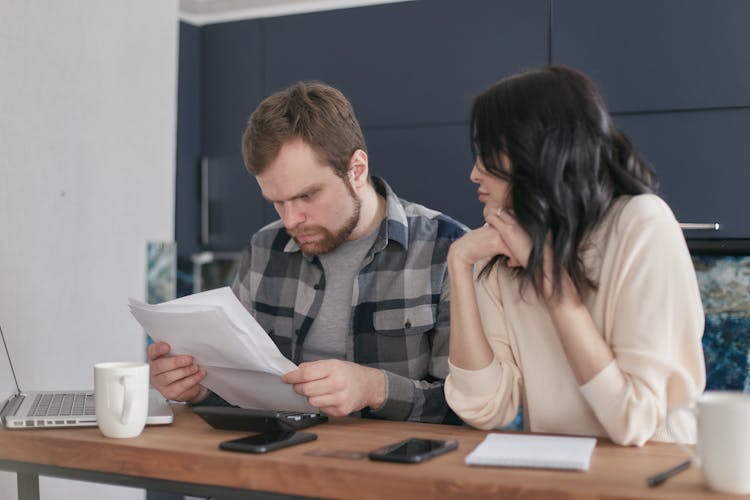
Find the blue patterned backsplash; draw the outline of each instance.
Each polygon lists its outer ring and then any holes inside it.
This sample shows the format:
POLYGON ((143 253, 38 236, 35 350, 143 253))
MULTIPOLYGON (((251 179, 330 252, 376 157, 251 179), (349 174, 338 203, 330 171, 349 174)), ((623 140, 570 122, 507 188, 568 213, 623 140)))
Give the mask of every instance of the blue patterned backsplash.
MULTIPOLYGON (((156 241, 147 241, 146 284, 146 303, 155 304, 176 298, 177 271, 176 266, 177 261, 176 242, 156 241)), ((154 341, 147 335, 147 344, 151 344, 154 341)))
POLYGON ((174 242, 152 241, 147 241, 147 283, 146 298, 147 302, 153 304, 174 299, 176 296, 176 262, 177 258, 176 249, 176 245, 174 242))
POLYGON ((717 256, 695 255, 693 261, 696 271, 706 318, 703 340, 704 353, 707 373, 707 389, 723 389, 750 392, 750 279, 750 256, 717 256))

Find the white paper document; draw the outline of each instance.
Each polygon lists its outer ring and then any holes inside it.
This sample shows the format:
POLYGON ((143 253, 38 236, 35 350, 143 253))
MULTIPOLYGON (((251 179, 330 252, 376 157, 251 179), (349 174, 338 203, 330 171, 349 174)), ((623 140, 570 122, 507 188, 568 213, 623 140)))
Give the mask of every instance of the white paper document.
POLYGON ((596 439, 588 437, 554 436, 504 433, 491 433, 470 453, 466 456, 465 463, 469 465, 494 466, 588 470, 591 456, 596 444, 596 439))
POLYGON ((230 403, 245 408, 314 412, 318 410, 308 404, 306 398, 295 393, 291 386, 282 382, 279 376, 295 369, 296 365, 284 356, 263 329, 238 300, 228 286, 153 305, 130 298, 129 303, 131 312, 152 339, 169 343, 173 354, 191 354, 197 363, 206 369, 207 375, 202 384, 230 403))

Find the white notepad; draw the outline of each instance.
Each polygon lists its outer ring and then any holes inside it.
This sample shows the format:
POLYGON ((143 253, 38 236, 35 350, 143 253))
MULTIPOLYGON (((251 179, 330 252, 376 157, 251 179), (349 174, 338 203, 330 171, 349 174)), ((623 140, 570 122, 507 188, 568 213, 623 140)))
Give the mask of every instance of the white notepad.
POLYGON ((494 466, 583 470, 588 470, 591 456, 596 444, 596 439, 587 437, 554 436, 519 434, 509 434, 491 433, 465 458, 466 465, 494 466))

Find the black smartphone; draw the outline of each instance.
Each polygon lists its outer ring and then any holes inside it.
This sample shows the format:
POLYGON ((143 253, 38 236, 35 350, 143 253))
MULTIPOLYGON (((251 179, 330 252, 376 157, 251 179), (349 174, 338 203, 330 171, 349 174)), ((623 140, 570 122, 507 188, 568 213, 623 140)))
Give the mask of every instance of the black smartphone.
POLYGON ((458 447, 458 442, 454 440, 449 441, 417 438, 410 438, 403 441, 380 448, 369 453, 369 458, 373 460, 412 463, 418 463, 455 449, 458 447))
POLYGON ((294 431, 270 431, 232 440, 224 441, 219 444, 219 448, 225 450, 241 452, 258 453, 264 453, 317 439, 317 434, 294 431))

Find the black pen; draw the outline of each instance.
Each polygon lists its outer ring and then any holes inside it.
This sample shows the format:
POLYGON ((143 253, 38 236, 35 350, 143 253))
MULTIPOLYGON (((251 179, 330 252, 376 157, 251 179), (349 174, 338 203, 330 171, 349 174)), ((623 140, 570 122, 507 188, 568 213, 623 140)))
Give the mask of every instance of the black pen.
POLYGON ((647 483, 650 487, 654 487, 659 485, 666 481, 669 478, 690 467, 692 460, 687 460, 678 465, 662 472, 651 476, 647 478, 647 483))

